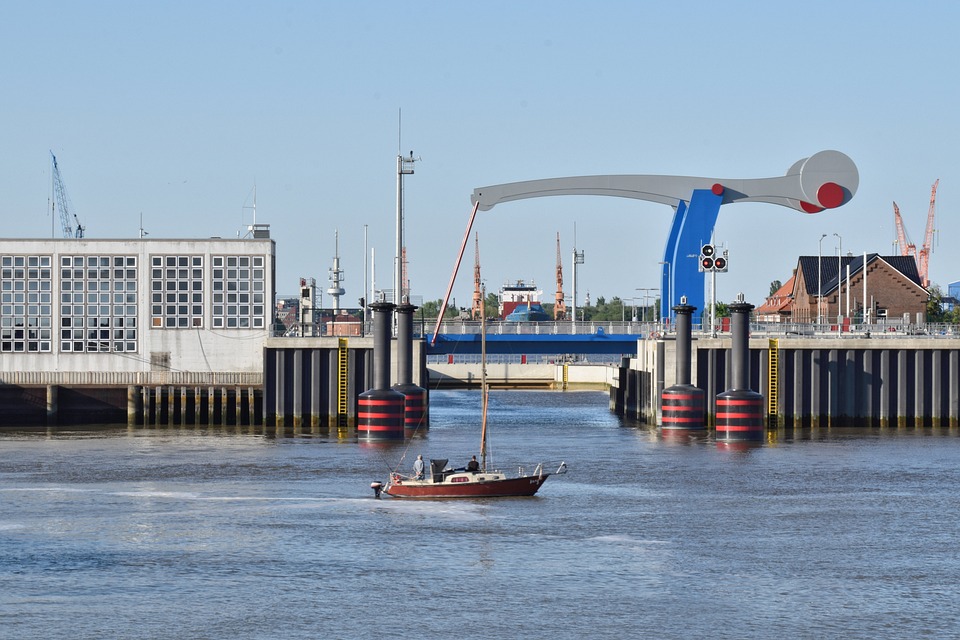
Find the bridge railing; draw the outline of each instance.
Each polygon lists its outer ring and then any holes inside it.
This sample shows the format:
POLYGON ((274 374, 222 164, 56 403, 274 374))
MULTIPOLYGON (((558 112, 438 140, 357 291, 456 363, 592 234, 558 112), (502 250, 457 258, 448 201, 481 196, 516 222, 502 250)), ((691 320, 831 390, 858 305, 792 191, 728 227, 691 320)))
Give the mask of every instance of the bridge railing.
MULTIPOLYGON (((528 322, 487 321, 486 328, 488 335, 594 335, 600 333, 620 335, 645 335, 659 331, 659 324, 654 322, 587 321, 579 322, 562 321, 528 322)), ((468 335, 480 333, 481 325, 480 321, 466 321, 457 320, 441 322, 440 334, 468 335)), ((418 329, 423 337, 432 337, 433 325, 427 326, 425 324, 415 329, 415 334, 418 329)))
MULTIPOLYGON (((823 337, 830 336, 873 337, 877 338, 910 336, 934 338, 960 339, 960 325, 939 323, 927 323, 917 324, 897 322, 851 323, 798 323, 752 322, 750 326, 751 335, 759 337, 823 337)), ((639 338, 655 338, 672 333, 673 327, 666 323, 605 321, 515 322, 491 321, 486 323, 488 335, 594 335, 604 333, 614 335, 635 335, 639 338)), ((444 321, 440 327, 440 334, 466 335, 479 334, 481 323, 477 321, 456 321, 444 321)), ((712 329, 709 323, 694 324, 692 328, 695 335, 729 335, 729 326, 724 324, 720 319, 712 329)), ((432 323, 428 328, 425 324, 415 329, 416 335, 428 338, 432 337, 432 323)))
MULTIPOLYGON (((751 335, 758 337, 845 337, 870 337, 875 338, 913 336, 927 338, 955 339, 960 338, 960 325, 940 323, 905 323, 900 321, 866 323, 800 323, 750 322, 751 335)), ((635 335, 639 338, 655 338, 672 333, 673 328, 669 323, 630 321, 586 321, 508 322, 495 320, 486 322, 488 335, 635 335)), ((452 320, 441 323, 440 334, 464 335, 479 334, 481 325, 480 321, 452 320)), ((729 329, 720 318, 713 328, 708 323, 692 325, 694 335, 729 335, 729 329)), ((414 337, 432 338, 434 321, 428 320, 414 323, 414 337)), ((356 332, 362 335, 373 336, 372 322, 356 332)), ((283 333, 276 329, 274 337, 296 336, 296 332, 283 333)))

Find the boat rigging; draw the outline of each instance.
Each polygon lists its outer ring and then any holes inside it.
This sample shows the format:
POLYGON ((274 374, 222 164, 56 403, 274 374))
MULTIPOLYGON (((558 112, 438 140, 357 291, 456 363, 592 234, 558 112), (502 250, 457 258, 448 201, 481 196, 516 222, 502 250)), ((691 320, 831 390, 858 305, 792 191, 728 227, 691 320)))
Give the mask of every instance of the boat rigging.
POLYGON ((479 469, 461 468, 454 469, 447 466, 448 459, 431 459, 428 472, 422 477, 404 475, 394 471, 385 485, 378 481, 370 483, 375 495, 378 499, 381 493, 398 498, 418 498, 422 499, 455 498, 511 497, 533 496, 550 476, 565 473, 567 469, 565 462, 560 462, 555 471, 546 471, 544 463, 537 464, 532 472, 527 472, 521 467, 515 477, 496 469, 488 469, 488 411, 489 389, 486 366, 486 329, 484 301, 485 289, 481 299, 481 428, 479 469))

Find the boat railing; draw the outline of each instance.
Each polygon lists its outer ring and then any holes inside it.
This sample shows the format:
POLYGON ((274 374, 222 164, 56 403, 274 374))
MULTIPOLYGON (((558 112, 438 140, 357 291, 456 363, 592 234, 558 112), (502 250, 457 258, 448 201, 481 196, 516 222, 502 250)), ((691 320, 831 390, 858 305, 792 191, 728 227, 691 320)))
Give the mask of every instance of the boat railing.
MULTIPOLYGON (((544 474, 544 468, 552 467, 554 463, 539 462, 530 477, 542 478, 544 474)), ((559 475, 567 472, 567 466, 564 460, 558 463, 557 470, 553 472, 552 475, 559 475)), ((525 477, 525 466, 519 466, 518 471, 518 477, 525 477)))

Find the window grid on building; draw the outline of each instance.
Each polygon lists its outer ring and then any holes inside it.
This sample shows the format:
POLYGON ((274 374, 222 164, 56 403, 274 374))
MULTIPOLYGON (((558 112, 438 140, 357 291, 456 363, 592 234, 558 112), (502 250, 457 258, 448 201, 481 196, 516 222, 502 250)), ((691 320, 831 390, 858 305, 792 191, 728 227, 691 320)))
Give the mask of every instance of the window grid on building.
POLYGON ((213 261, 211 282, 212 288, 212 328, 224 328, 261 329, 266 326, 265 285, 264 256, 230 255, 212 256, 213 261))
POLYGON ((137 256, 107 255, 62 255, 60 261, 60 352, 136 352, 138 347, 137 309, 137 256))
POLYGON ((153 328, 179 329, 190 328, 202 328, 204 324, 204 273, 203 256, 163 255, 153 255, 151 259, 151 320, 153 328))
POLYGON ((36 255, 18 256, 2 255, 0 259, 0 352, 8 353, 29 352, 50 352, 52 341, 52 282, 51 255, 36 255))

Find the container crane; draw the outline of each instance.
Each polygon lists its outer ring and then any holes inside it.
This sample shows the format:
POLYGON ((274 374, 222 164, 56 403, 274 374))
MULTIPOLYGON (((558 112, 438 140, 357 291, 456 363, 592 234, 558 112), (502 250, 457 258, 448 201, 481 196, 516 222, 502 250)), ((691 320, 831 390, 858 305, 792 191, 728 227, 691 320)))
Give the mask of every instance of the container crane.
POLYGON ((70 211, 69 199, 64 186, 55 155, 50 151, 52 162, 52 175, 54 195, 52 205, 54 212, 54 220, 56 217, 56 210, 59 209, 59 217, 61 224, 63 238, 83 238, 85 229, 80 223, 76 215, 70 211), (74 230, 71 220, 71 215, 76 224, 76 230, 74 230))
POLYGON ((932 186, 923 244, 918 252, 915 242, 912 242, 904 226, 898 205, 893 201, 897 242, 901 256, 913 256, 917 263, 921 283, 924 288, 928 288, 930 284, 928 275, 929 271, 929 259, 931 251, 934 231, 936 191, 938 187, 939 179, 937 179, 932 186))

